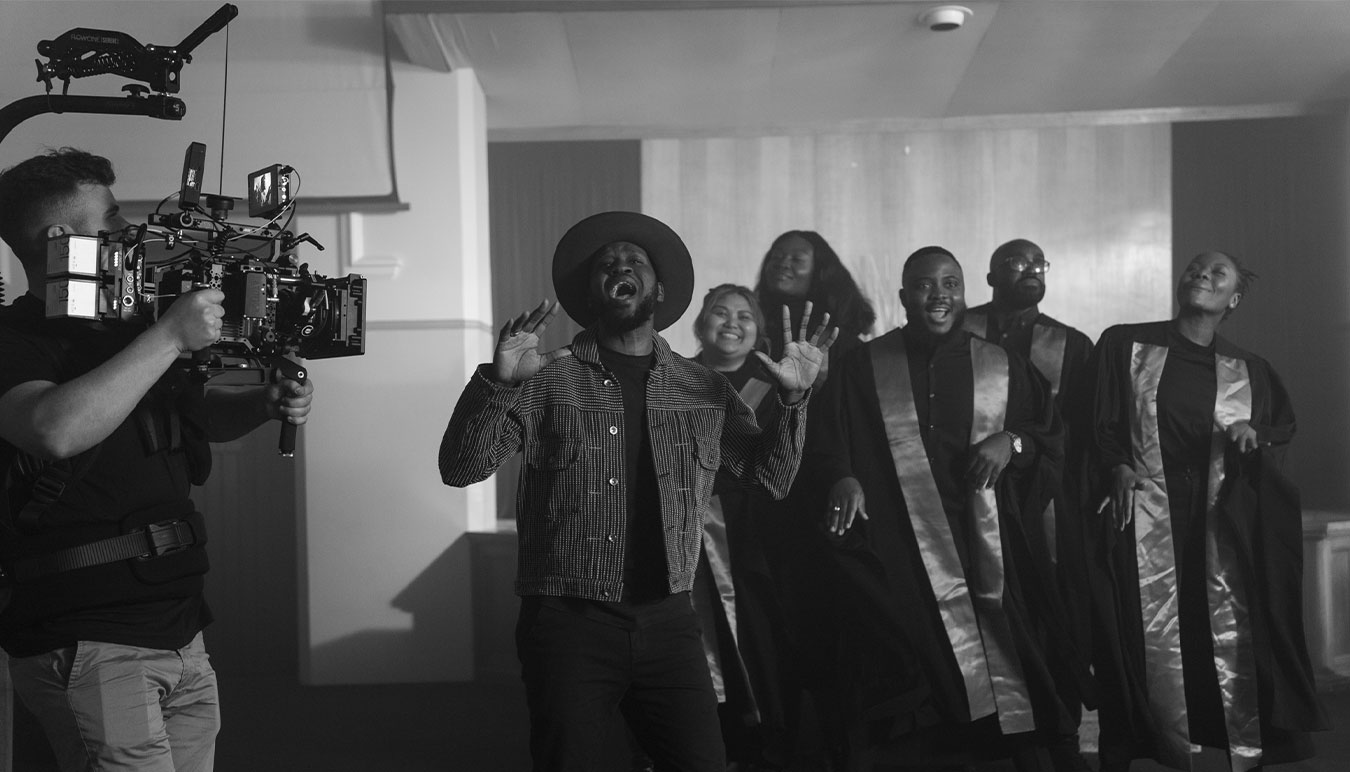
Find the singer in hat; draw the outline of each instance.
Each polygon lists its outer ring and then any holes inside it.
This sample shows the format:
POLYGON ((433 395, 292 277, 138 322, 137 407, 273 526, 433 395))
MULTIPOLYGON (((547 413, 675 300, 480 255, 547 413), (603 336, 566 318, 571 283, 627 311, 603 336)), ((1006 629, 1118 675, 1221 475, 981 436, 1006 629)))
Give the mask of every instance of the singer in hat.
POLYGON ((703 517, 719 468, 746 486, 782 498, 796 474, 804 439, 808 393, 834 336, 826 317, 816 330, 784 330, 786 344, 778 361, 757 352, 776 389, 775 406, 760 424, 725 377, 673 352, 659 333, 683 316, 692 296, 694 277, 689 251, 674 230, 654 218, 633 212, 606 212, 581 220, 560 239, 552 262, 557 303, 546 301, 501 326, 492 362, 478 367, 457 403, 440 447, 439 466, 445 484, 464 486, 484 480, 517 451, 524 455, 517 506, 519 553, 515 592, 523 598, 515 637, 529 706, 534 770, 594 770, 624 744, 624 720, 658 769, 721 770, 725 767, 716 700, 690 595, 702 543, 703 517), (584 328, 567 347, 542 353, 538 339, 560 307, 584 328))

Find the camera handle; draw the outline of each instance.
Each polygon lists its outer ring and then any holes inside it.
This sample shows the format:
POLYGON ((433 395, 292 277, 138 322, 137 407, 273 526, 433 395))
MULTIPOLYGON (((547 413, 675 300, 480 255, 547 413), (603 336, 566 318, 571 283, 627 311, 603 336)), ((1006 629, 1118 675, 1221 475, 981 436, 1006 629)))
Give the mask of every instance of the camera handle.
MULTIPOLYGON (((302 365, 286 357, 278 356, 271 363, 282 376, 302 384, 306 383, 307 373, 302 365)), ((278 447, 279 455, 286 458, 293 458, 298 427, 283 418, 278 447)))

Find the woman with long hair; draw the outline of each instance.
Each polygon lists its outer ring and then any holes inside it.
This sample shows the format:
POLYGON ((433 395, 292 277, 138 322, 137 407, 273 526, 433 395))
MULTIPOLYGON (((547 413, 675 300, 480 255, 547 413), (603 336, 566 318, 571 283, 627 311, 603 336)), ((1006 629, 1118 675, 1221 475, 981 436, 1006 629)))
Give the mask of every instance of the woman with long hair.
MULTIPOLYGON (((789 627, 786 647, 792 654, 785 691, 790 734, 804 736, 799 753, 815 755, 810 736, 811 723, 799 727, 801 718, 814 714, 825 761, 840 765, 843 760, 843 728, 838 719, 840 694, 836 673, 837 632, 835 582, 821 535, 820 514, 823 510, 825 489, 811 482, 812 470, 804 464, 787 498, 769 506, 778 528, 766 536, 766 546, 789 627), (811 694, 810 708, 801 701, 802 694, 811 694)), ((782 349, 783 327, 777 323, 786 307, 794 330, 801 324, 803 315, 819 317, 827 313, 839 334, 816 379, 815 387, 820 389, 828 375, 830 362, 863 342, 876 320, 875 310, 833 248, 817 231, 792 229, 776 237, 762 260, 755 291, 769 324, 766 333, 770 341, 770 355, 782 349)))
MULTIPOLYGON (((836 357, 861 342, 862 337, 870 332, 876 320, 875 310, 829 243, 817 231, 791 230, 777 236, 762 260, 755 292, 766 318, 778 322, 784 305, 789 309, 794 330, 801 322, 801 317, 808 301, 816 316, 829 312, 833 324, 839 328, 839 336, 832 352, 836 357)), ((771 355, 780 350, 783 342, 781 325, 771 324, 766 332, 769 338, 771 355)))

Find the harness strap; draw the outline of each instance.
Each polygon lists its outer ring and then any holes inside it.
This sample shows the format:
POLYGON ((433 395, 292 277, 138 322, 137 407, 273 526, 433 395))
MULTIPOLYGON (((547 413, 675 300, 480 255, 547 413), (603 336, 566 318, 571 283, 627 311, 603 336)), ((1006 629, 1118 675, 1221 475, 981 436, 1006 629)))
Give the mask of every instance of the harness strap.
POLYGON ((150 560, 184 550, 205 540, 198 535, 205 523, 197 512, 187 518, 163 521, 147 525, 125 534, 14 561, 9 573, 13 580, 21 583, 49 575, 131 559, 150 560))
POLYGON ((66 464, 48 464, 41 471, 33 482, 28 500, 16 515, 15 521, 21 531, 32 531, 39 526, 42 517, 61 497, 74 476, 72 469, 66 464))

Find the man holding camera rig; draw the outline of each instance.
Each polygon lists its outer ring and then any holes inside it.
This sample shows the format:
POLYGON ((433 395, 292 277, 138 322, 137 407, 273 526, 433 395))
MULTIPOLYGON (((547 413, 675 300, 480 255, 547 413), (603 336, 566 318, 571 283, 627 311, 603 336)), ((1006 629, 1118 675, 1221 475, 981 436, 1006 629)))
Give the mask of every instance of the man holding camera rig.
POLYGON ((219 720, 216 678, 205 653, 201 631, 212 619, 201 592, 207 565, 204 522, 188 497, 190 485, 203 483, 210 472, 210 443, 237 439, 273 418, 302 425, 310 409, 312 386, 288 380, 256 388, 208 391, 177 363, 185 353, 202 350, 220 338, 223 294, 214 288, 183 295, 153 324, 107 324, 43 317, 47 240, 64 234, 91 235, 128 228, 110 188, 116 178, 108 159, 65 147, 27 160, 0 174, 0 235, 23 264, 31 292, 0 310, 0 456, 5 498, 0 498, 0 564, 10 596, 0 616, 0 644, 9 654, 14 688, 45 729, 63 770, 107 769, 176 772, 212 770, 219 720))

